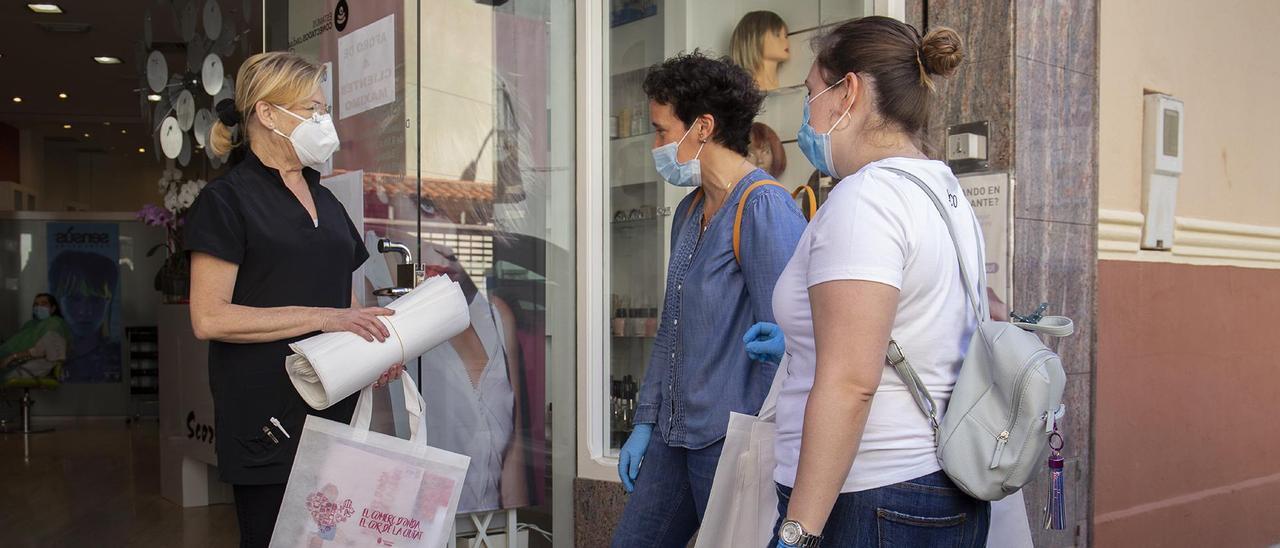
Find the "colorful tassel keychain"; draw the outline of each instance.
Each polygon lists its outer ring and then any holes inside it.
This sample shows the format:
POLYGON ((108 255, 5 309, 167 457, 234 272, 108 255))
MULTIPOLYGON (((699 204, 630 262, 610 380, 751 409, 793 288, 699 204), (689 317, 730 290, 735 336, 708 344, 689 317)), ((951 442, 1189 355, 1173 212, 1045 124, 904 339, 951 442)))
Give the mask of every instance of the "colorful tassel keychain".
POLYGON ((1050 435, 1049 444, 1051 451, 1048 461, 1050 479, 1049 484, 1047 505, 1044 509, 1044 530, 1065 530, 1065 510, 1064 459, 1060 452, 1064 445, 1064 440, 1057 430, 1055 425, 1053 433, 1050 435))

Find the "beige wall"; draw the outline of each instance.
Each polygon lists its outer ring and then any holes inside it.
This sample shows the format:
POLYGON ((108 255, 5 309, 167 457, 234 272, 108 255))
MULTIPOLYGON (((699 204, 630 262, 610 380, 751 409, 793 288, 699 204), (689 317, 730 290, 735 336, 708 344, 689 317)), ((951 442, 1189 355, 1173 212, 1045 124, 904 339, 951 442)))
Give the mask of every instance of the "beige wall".
MULTIPOLYGON (((417 132, 406 132, 406 172, 414 172, 419 151, 422 155, 422 176, 446 179, 458 179, 472 162, 476 162, 474 180, 494 182, 493 156, 497 139, 485 137, 494 129, 496 74, 494 63, 494 9, 468 0, 438 0, 421 3, 423 10, 416 25, 406 25, 404 31, 406 51, 414 51, 419 26, 423 31, 420 58, 424 78, 417 78, 415 68, 406 64, 406 88, 410 90, 419 85, 422 117, 420 152, 417 132)), ((406 113, 416 112, 418 96, 410 91, 405 94, 406 113)), ((406 2, 407 19, 414 20, 414 2, 406 2)))
POLYGON ((1100 72, 1099 205, 1102 210, 1141 211, 1141 162, 1143 91, 1150 90, 1170 94, 1186 102, 1184 173, 1179 184, 1177 216, 1253 225, 1280 226, 1280 175, 1275 166, 1280 147, 1280 108, 1268 104, 1280 86, 1280 67, 1271 57, 1272 35, 1280 18, 1280 2, 1268 0, 1209 2, 1194 0, 1100 0, 1100 72))
MULTIPOLYGON (((164 167, 150 150, 141 154, 133 150, 119 150, 104 152, 88 152, 80 150, 81 146, 75 143, 43 142, 42 157, 38 168, 31 172, 23 171, 35 179, 33 186, 39 194, 37 209, 44 211, 66 211, 71 204, 92 211, 128 212, 137 210, 147 203, 162 203, 163 198, 158 192, 157 182, 164 167)), ((190 168, 183 171, 188 178, 200 177, 197 170, 190 168)))
MULTIPOLYGON (((164 198, 157 190, 156 184, 164 167, 148 149, 145 155, 135 150, 83 151, 79 143, 55 142, 45 141, 43 134, 32 134, 31 141, 23 143, 31 148, 31 154, 23 154, 32 161, 23 164, 23 184, 34 189, 38 194, 36 209, 42 211, 66 211, 70 205, 90 211, 137 211, 147 204, 163 204, 164 198)), ((194 168, 183 170, 188 178, 206 177, 194 168)))

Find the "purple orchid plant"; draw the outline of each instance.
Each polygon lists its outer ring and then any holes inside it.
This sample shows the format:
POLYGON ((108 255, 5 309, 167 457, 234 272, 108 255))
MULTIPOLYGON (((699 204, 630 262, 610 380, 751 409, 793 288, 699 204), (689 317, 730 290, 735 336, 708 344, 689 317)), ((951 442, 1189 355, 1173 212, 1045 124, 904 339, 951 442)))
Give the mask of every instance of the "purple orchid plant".
POLYGON ((158 183, 160 193, 164 196, 163 205, 148 204, 136 213, 136 218, 149 226, 163 227, 166 232, 166 240, 154 246, 145 254, 149 257, 162 250, 165 252, 165 262, 156 276, 155 287, 167 293, 181 293, 173 296, 180 301, 185 295, 188 266, 182 244, 182 232, 185 214, 194 202, 196 197, 206 184, 203 180, 182 180, 182 173, 179 169, 170 168, 165 171, 158 183))

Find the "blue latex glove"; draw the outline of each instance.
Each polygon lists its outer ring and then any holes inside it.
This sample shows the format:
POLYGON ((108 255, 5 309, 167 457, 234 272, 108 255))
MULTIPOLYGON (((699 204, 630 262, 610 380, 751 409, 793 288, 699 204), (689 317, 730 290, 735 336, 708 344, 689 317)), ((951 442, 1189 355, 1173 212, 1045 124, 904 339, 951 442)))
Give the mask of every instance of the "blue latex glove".
POLYGON ((743 341, 746 345, 746 352, 752 360, 779 364, 785 352, 785 340, 783 332, 778 325, 766 322, 760 322, 753 325, 743 337, 743 341))
POLYGON ((618 468, 619 476, 627 493, 634 493, 634 481, 638 475, 639 469, 650 440, 653 428, 653 424, 641 424, 635 426, 633 431, 620 450, 618 468))
POLYGON ((776 548, 796 548, 792 545, 789 545, 784 543, 783 541, 779 540, 776 546, 776 548))

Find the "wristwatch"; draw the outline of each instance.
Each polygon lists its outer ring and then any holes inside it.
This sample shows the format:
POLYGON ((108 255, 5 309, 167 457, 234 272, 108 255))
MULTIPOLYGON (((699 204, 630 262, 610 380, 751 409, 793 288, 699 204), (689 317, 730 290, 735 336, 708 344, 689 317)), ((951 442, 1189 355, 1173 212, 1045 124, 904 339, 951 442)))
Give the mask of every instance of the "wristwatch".
POLYGON ((803 526, 798 522, 793 520, 788 520, 783 522, 779 532, 780 540, 787 546, 802 548, 819 548, 821 541, 821 536, 812 534, 805 530, 803 526))

